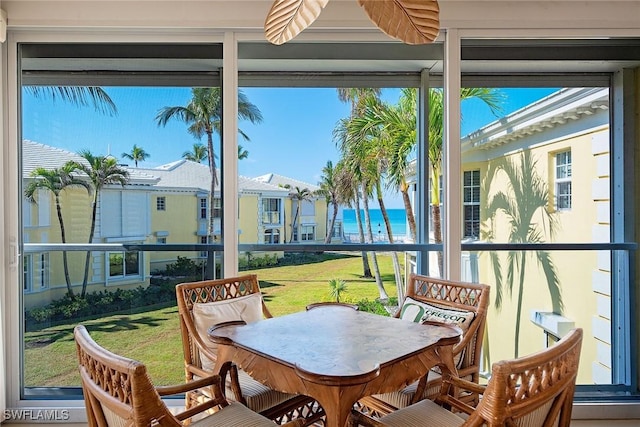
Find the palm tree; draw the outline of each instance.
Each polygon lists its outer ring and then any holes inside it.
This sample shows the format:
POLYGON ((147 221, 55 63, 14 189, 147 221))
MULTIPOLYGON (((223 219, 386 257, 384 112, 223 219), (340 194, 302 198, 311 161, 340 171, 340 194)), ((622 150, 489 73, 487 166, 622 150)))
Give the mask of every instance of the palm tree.
MULTIPOLYGON (((363 205, 363 209, 365 220, 365 232, 369 243, 374 241, 372 229, 369 205, 369 200, 372 196, 375 187, 380 178, 378 167, 375 156, 370 156, 371 152, 366 149, 366 144, 353 140, 352 136, 349 132, 349 124, 352 120, 345 120, 340 127, 336 129, 342 141, 341 149, 345 165, 351 172, 356 184, 356 194, 360 194, 363 205)), ((387 300, 389 299, 383 284, 377 259, 376 253, 372 251, 371 256, 375 281, 380 295, 380 299, 387 300)), ((365 240, 362 232, 360 236, 363 244, 365 240)))
POLYGON ((339 162, 334 168, 332 161, 328 160, 322 171, 321 181, 319 183, 320 189, 316 192, 325 197, 327 206, 332 205, 332 213, 326 231, 325 244, 329 244, 331 242, 336 219, 338 214, 339 206, 342 203, 338 179, 338 177, 342 172, 343 164, 339 162))
POLYGON ((200 143, 194 143, 191 151, 186 151, 181 155, 184 159, 200 163, 203 161, 208 159, 207 148, 204 144, 200 143))
MULTIPOLYGON (((356 218, 356 224, 358 229, 359 241, 364 243, 365 239, 362 215, 360 205, 359 188, 359 184, 353 171, 346 166, 343 159, 339 161, 340 169, 340 173, 336 175, 338 191, 341 200, 344 205, 354 210, 356 218)), ((362 251, 363 267, 363 273, 362 277, 367 278, 374 278, 370 268, 366 252, 362 251)))
MULTIPOLYGON (((75 187, 79 186, 89 190, 89 186, 86 182, 79 179, 72 174, 76 170, 72 165, 66 164, 59 168, 49 170, 41 167, 35 169, 29 174, 36 179, 28 184, 24 191, 25 196, 31 203, 36 203, 35 195, 38 190, 45 190, 51 192, 54 196, 56 209, 61 235, 61 242, 66 244, 66 231, 63 219, 60 201, 60 193, 70 187, 75 187)), ((64 274, 66 282, 68 296, 74 299, 74 293, 72 289, 68 265, 67 251, 62 251, 64 274)))
POLYGON ((135 164, 135 167, 138 167, 138 161, 144 161, 151 156, 141 147, 139 147, 135 144, 134 144, 130 153, 125 153, 123 152, 121 156, 126 159, 133 160, 135 164))
MULTIPOLYGON (((97 206, 100 192, 107 184, 119 184, 123 186, 129 181, 129 174, 127 170, 118 165, 117 160, 111 156, 96 156, 87 150, 83 150, 78 153, 86 162, 78 162, 72 161, 68 162, 69 166, 74 168, 84 173, 88 178, 91 185, 92 196, 91 207, 91 222, 88 243, 92 243, 95 231, 96 222, 97 206)), ((88 275, 91 251, 87 251, 85 261, 85 265, 81 297, 85 298, 88 281, 88 275)))
POLYGON ((248 158, 249 154, 248 150, 244 149, 241 145, 238 145, 238 160, 242 160, 248 158))
POLYGON ((345 281, 341 279, 330 279, 329 281, 330 291, 331 298, 335 298, 336 303, 340 303, 340 298, 347 290, 347 285, 345 281))
POLYGON ((55 102, 58 98, 77 106, 87 106, 91 103, 96 111, 111 116, 117 115, 117 108, 115 104, 108 94, 101 87, 87 86, 24 86, 24 89, 36 98, 42 98, 47 97, 51 99, 55 102))
MULTIPOLYGON (((349 119, 345 119, 341 120, 334 131, 334 139, 338 136, 338 143, 344 146, 344 140, 340 140, 345 135, 340 129, 344 130, 350 118, 358 116, 359 112, 363 107, 365 100, 370 97, 379 98, 381 90, 377 88, 337 88, 339 101, 350 104, 350 115, 349 119)), ((364 243, 365 241, 361 216, 359 199, 360 195, 359 187, 359 183, 354 183, 354 189, 353 193, 356 216, 359 232, 360 243, 364 243)), ((368 260, 368 255, 366 251, 362 251, 361 255, 363 263, 363 277, 372 277, 371 271, 368 260)), ((375 258, 375 252, 371 255, 375 258)))
POLYGON ((406 180, 409 159, 415 152, 417 137, 416 114, 416 90, 412 88, 403 88, 397 105, 389 105, 373 98, 367 101, 359 118, 353 122, 352 131, 361 137, 374 136, 379 139, 380 145, 384 147, 387 178, 387 186, 392 188, 401 193, 409 227, 410 235, 413 241, 417 241, 415 217, 409 193, 409 185, 406 180))
MULTIPOLYGON (((348 144, 355 148, 356 152, 360 153, 359 164, 367 165, 369 178, 371 180, 382 216, 389 242, 394 243, 393 231, 384 201, 382 183, 388 177, 389 159, 396 155, 397 146, 389 144, 390 139, 384 123, 378 123, 370 117, 371 112, 379 110, 380 100, 373 98, 369 98, 365 102, 360 116, 354 117, 349 121, 344 138, 348 144)), ((404 296, 404 281, 397 252, 391 252, 393 262, 398 299, 402 300, 404 296)))
MULTIPOLYGON (((207 156, 211 178, 209 199, 210 219, 214 214, 214 207, 212 201, 217 183, 216 158, 213 143, 213 133, 220 135, 222 123, 222 106, 221 87, 214 88, 192 88, 192 97, 187 106, 164 107, 157 113, 156 119, 158 126, 165 126, 170 120, 175 119, 182 121, 188 125, 188 132, 199 140, 206 135, 207 139, 207 156)), ((252 123, 259 123, 263 120, 261 113, 257 107, 251 103, 243 92, 238 90, 238 115, 240 119, 248 120, 252 123)), ((213 277, 213 258, 207 262, 207 277, 213 277)), ((208 221, 208 237, 210 241, 213 233, 213 221, 208 221)), ((237 130, 245 140, 250 140, 246 134, 241 130, 237 130)))
POLYGON ((296 240, 299 240, 300 233, 299 232, 299 223, 301 215, 302 203, 305 201, 310 201, 313 195, 313 193, 307 188, 302 188, 295 186, 291 192, 292 187, 288 184, 283 186, 291 191, 289 194, 292 199, 296 204, 296 208, 295 212, 294 217, 291 224, 291 233, 290 242, 294 241, 293 240, 294 236, 297 236, 296 240))
MULTIPOLYGON (((202 163, 202 161, 208 159, 207 151, 207 147, 200 143, 195 143, 193 146, 192 151, 187 151, 183 152, 182 157, 187 160, 193 161, 198 163, 202 163)), ((238 159, 240 160, 248 158, 249 152, 240 145, 238 147, 238 159)), ((216 154, 216 160, 218 157, 216 154)))
MULTIPOLYGON (((504 160, 491 169, 486 182, 490 191, 492 181, 499 175, 504 175, 507 183, 506 190, 500 190, 488 198, 487 214, 491 225, 489 232, 492 236, 496 215, 500 212, 508 218, 510 243, 543 243, 546 229, 551 240, 554 236, 557 225, 557 217, 547 209, 549 201, 549 193, 547 183, 536 173, 536 161, 532 160, 531 151, 524 151, 518 160, 504 160)), ((518 358, 519 352, 520 326, 522 314, 522 305, 524 294, 525 270, 528 251, 510 251, 507 256, 506 283, 503 283, 500 265, 494 263, 494 271, 496 275, 496 308, 501 309, 503 297, 503 286, 506 285, 508 293, 512 296, 517 275, 518 295, 515 328, 515 342, 514 357, 518 358)), ((536 260, 545 273, 547 288, 550 294, 554 313, 562 314, 563 308, 560 285, 555 265, 549 253, 539 249, 535 254, 536 260)), ((501 220, 501 224, 506 222, 501 220)))
MULTIPOLYGON (((432 215, 434 227, 434 242, 442 245, 441 199, 439 181, 442 174, 442 149, 444 130, 443 131, 444 109, 443 94, 441 90, 432 88, 429 92, 429 142, 428 153, 431 174, 430 181, 432 215)), ((504 99, 503 94, 496 89, 486 88, 462 88, 460 94, 461 101, 469 99, 478 99, 488 106, 493 114, 497 116, 501 109, 501 104, 504 99)), ((443 267, 442 252, 438 252, 439 268, 442 273, 443 267)))

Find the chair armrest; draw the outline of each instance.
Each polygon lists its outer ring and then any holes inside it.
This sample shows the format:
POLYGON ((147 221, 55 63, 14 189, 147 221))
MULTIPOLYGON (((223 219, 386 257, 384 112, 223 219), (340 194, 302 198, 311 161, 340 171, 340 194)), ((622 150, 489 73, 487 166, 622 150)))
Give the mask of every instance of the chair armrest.
POLYGON ((460 378, 452 375, 445 375, 443 378, 440 394, 435 398, 435 402, 446 407, 454 408, 459 411, 463 412, 470 415, 475 411, 474 407, 462 401, 458 398, 461 390, 480 395, 484 394, 486 387, 460 378))
POLYGON ((221 377, 214 374, 197 380, 189 381, 191 382, 176 385, 164 386, 159 386, 155 387, 157 392, 161 396, 165 396, 183 393, 197 389, 210 386, 214 386, 220 387, 221 381, 221 377))
POLYGON ((160 396, 164 396, 182 393, 208 387, 212 388, 211 398, 206 401, 174 415, 178 420, 183 421, 205 411, 217 406, 223 407, 228 405, 227 401, 224 397, 221 386, 221 377, 215 374, 183 384, 168 386, 157 386, 156 390, 160 396))
POLYGON ((348 420, 347 427, 356 427, 360 426, 371 427, 386 427, 386 425, 377 420, 354 409, 352 409, 348 420))
POLYGON ((475 383, 458 377, 453 375, 446 375, 443 379, 443 388, 447 384, 464 389, 464 390, 469 391, 473 393, 482 394, 485 392, 486 386, 475 383))

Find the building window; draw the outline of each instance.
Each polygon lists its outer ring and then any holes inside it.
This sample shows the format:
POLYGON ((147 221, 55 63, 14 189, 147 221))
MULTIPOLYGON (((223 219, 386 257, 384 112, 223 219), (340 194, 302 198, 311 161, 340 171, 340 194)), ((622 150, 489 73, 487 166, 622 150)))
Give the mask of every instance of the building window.
POLYGON ((205 198, 201 198, 199 199, 200 209, 199 218, 202 219, 206 219, 208 215, 207 216, 208 206, 207 199, 205 198))
POLYGON ((41 253, 37 262, 34 269, 39 283, 39 287, 42 289, 49 287, 49 253, 41 253))
MULTIPOLYGON (((208 244, 208 236, 200 236, 200 244, 208 244)), ((205 250, 200 252, 200 257, 206 259, 208 255, 208 251, 205 250)))
POLYGON ((166 197, 162 196, 160 196, 156 198, 156 210, 159 211, 166 211, 166 197))
POLYGON ((157 244, 166 244, 167 242, 167 238, 165 237, 157 237, 157 244))
POLYGON ((342 236, 342 222, 337 220, 336 220, 333 227, 332 236, 334 238, 341 238, 342 236))
POLYGON ((315 240, 315 226, 313 225, 303 225, 301 228, 301 240, 304 241, 311 241, 315 240))
POLYGON ((222 202, 220 198, 214 198, 213 201, 213 219, 217 219, 221 218, 222 214, 222 202))
POLYGON ((140 270, 139 265, 139 252, 135 251, 129 252, 113 252, 109 253, 109 277, 120 277, 135 276, 139 275, 140 270))
POLYGON ((280 243, 280 230, 278 229, 266 229, 264 233, 264 243, 267 244, 275 244, 280 243))
POLYGON ((23 292, 30 292, 32 289, 32 273, 31 266, 32 254, 25 254, 23 260, 23 292))
POLYGON ((572 175, 572 168, 571 151, 570 150, 555 154, 555 179, 556 201, 556 206, 557 210, 570 210, 572 203, 571 179, 572 175))
POLYGON ((281 200, 274 198, 268 198, 262 200, 262 222, 265 224, 280 224, 280 208, 281 200))
POLYGON ((475 170, 473 171, 464 171, 463 186, 464 229, 464 237, 477 239, 479 238, 480 222, 480 170, 475 170))

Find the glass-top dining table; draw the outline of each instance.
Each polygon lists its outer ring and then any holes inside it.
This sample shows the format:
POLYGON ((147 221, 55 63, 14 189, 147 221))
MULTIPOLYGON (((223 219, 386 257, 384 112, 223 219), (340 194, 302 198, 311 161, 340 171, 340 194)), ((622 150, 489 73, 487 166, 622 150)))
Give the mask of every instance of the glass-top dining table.
POLYGON ((218 345, 216 367, 216 372, 231 362, 237 365, 255 379, 276 390, 289 393, 302 394, 312 397, 323 407, 326 415, 325 427, 344 427, 354 404, 362 397, 400 389, 417 380, 436 365, 455 372, 451 347, 460 340, 461 330, 454 326, 428 324, 424 325, 408 321, 355 310, 346 306, 326 304, 309 310, 263 320, 254 323, 230 322, 212 326, 209 330, 209 338, 218 345))

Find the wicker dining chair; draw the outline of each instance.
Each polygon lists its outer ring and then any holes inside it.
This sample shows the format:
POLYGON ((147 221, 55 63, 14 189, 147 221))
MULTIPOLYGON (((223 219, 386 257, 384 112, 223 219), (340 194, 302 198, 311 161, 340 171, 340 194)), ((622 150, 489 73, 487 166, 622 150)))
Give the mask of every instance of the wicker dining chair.
MULTIPOLYGON (((89 426, 96 427, 119 426, 147 427, 155 425, 162 426, 178 426, 189 425, 195 427, 275 427, 273 421, 254 412, 245 406, 238 403, 229 403, 223 396, 221 386, 221 377, 217 375, 207 376, 195 381, 174 386, 154 387, 143 363, 113 353, 97 344, 92 338, 84 325, 77 325, 74 330, 82 386, 89 426), (205 389, 211 398, 176 414, 172 413, 161 397, 205 389)), ((285 425, 289 427, 300 427, 304 425, 303 420, 295 420, 285 425)))
MULTIPOLYGON (((417 322, 429 322, 438 321, 457 324, 463 331, 462 340, 452 348, 459 377, 475 383, 479 382, 480 353, 485 330, 486 317, 489 303, 489 285, 453 281, 434 278, 422 275, 411 274, 407 284, 407 294, 395 316, 417 322)), ((357 405, 365 412, 376 415, 384 415, 410 405, 426 398, 431 399, 437 395, 440 389, 441 381, 437 366, 425 376, 401 390, 362 398, 357 405)), ((473 405, 477 404, 478 394, 466 393, 461 399, 473 405)))
POLYGON ((348 427, 364 426, 369 427, 418 427, 431 425, 445 427, 477 427, 481 426, 494 427, 514 426, 539 427, 569 427, 570 423, 583 334, 582 328, 572 330, 563 338, 552 346, 536 353, 516 359, 501 361, 493 364, 491 377, 487 385, 483 386, 464 380, 450 374, 444 374, 441 391, 434 401, 426 399, 377 419, 370 417, 354 409, 350 415, 348 427), (451 390, 456 388, 467 389, 474 393, 480 393, 482 396, 476 408, 452 396, 451 390))
MULTIPOLYGON (((241 320, 248 323, 272 317, 262 298, 257 275, 251 274, 236 277, 178 284, 176 289, 183 348, 186 382, 210 375, 213 371, 216 360, 217 345, 208 339, 207 332, 210 327, 218 323, 241 320)), ((279 423, 298 418, 303 418, 308 426, 325 416, 322 407, 313 399, 307 396, 283 393, 272 389, 255 380, 245 372, 233 365, 224 366, 220 372, 215 372, 225 378, 225 396, 230 400, 242 403, 251 409, 279 423)))

